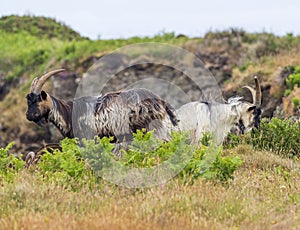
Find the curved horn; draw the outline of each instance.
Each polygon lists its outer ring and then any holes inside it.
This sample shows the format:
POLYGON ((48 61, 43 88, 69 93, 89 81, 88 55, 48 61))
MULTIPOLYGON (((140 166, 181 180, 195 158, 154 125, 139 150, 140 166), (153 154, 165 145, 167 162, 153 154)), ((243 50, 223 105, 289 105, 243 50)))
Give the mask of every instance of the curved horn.
POLYGON ((261 102, 262 98, 261 89, 257 76, 254 76, 255 84, 256 85, 255 89, 249 86, 245 86, 241 88, 245 88, 247 89, 251 92, 253 101, 253 103, 256 107, 260 107, 261 106, 261 102))
POLYGON ((38 94, 40 93, 43 86, 48 78, 55 74, 59 72, 65 71, 65 69, 56 69, 58 70, 54 70, 47 73, 39 77, 34 78, 31 85, 30 92, 32 92, 38 94))
POLYGON ((241 88, 246 88, 247 89, 251 92, 253 101, 253 104, 255 104, 256 97, 256 93, 255 89, 251 88, 253 87, 248 86, 244 86, 241 88))
POLYGON ((259 82, 257 76, 254 76, 255 83, 256 87, 256 93, 254 104, 258 107, 262 106, 261 105, 262 99, 261 87, 259 82))
POLYGON ((35 153, 32 151, 30 151, 30 153, 29 151, 25 157, 25 160, 24 160, 27 166, 27 167, 31 165, 34 160, 35 156, 35 153))

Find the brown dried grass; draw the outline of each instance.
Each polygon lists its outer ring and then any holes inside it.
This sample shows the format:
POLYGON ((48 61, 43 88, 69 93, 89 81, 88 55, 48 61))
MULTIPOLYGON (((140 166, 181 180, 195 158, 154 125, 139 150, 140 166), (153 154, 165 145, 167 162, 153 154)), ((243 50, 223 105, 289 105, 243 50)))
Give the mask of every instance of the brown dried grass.
POLYGON ((19 179, 11 184, 5 184, 0 190, 0 229, 135 229, 283 229, 295 229, 299 227, 300 219, 300 182, 299 162, 289 159, 285 159, 272 153, 263 151, 256 151, 244 144, 232 150, 226 150, 225 154, 237 153, 244 161, 244 165, 235 173, 235 179, 225 186, 219 183, 208 182, 200 179, 189 185, 184 184, 182 179, 176 178, 163 185, 145 189, 131 189, 115 186, 103 181, 99 187, 90 189, 84 188, 75 192, 69 189, 58 186, 53 183, 46 183, 31 173, 24 171, 19 179))

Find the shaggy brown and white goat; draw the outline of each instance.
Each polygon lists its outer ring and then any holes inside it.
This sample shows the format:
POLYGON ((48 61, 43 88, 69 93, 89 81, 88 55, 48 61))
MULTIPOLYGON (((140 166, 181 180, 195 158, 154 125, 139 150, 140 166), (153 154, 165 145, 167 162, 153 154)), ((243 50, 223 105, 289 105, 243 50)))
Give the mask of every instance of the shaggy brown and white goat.
POLYGON ((69 137, 92 138, 96 135, 101 137, 106 136, 113 136, 116 140, 123 141, 124 137, 127 141, 132 137, 132 133, 139 129, 145 128, 147 131, 155 129, 154 135, 161 139, 168 140, 170 136, 170 130, 177 125, 177 120, 173 109, 170 104, 163 100, 152 92, 146 89, 133 89, 108 93, 102 96, 89 96, 77 98, 69 101, 58 99, 42 90, 44 84, 48 78, 57 73, 64 71, 64 69, 60 69, 51 71, 42 76, 35 78, 31 85, 30 92, 27 96, 28 110, 26 114, 27 119, 41 125, 48 122, 52 122, 60 131, 64 137, 69 137))
POLYGON ((253 128, 258 128, 260 123, 261 113, 261 102, 262 96, 260 84, 256 76, 254 77, 256 88, 255 90, 249 86, 243 87, 250 90, 253 98, 253 104, 245 101, 241 101, 242 97, 235 97, 228 99, 227 103, 205 102, 190 102, 180 107, 177 111, 177 116, 179 120, 179 129, 183 131, 191 131, 193 136, 194 141, 198 142, 206 132, 211 133, 216 143, 221 144, 231 128, 237 125, 241 132, 241 133, 245 133, 249 131, 253 128))

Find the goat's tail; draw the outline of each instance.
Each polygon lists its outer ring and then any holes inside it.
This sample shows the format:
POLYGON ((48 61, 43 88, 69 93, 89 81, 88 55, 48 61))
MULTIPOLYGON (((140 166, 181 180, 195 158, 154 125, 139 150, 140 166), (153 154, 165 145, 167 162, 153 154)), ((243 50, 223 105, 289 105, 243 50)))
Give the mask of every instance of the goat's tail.
POLYGON ((171 121, 174 126, 177 126, 179 121, 177 118, 176 114, 175 113, 175 109, 168 103, 166 103, 165 106, 166 111, 171 121))

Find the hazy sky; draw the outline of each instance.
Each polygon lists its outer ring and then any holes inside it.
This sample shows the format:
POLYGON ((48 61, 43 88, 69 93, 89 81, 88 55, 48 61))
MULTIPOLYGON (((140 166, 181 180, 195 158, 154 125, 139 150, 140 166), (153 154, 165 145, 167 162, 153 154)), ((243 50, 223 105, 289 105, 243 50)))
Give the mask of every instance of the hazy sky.
POLYGON ((135 0, 87 0, 83 1, 51 0, 46 1, 40 0, 24 0, 16 1, 12 0, 8 1, 0 0, 0 16, 13 14, 24 15, 48 16, 66 24, 84 36, 90 37, 92 39, 100 38, 104 39, 113 38, 127 38, 133 36, 152 36, 163 31, 168 32, 182 33, 193 37, 198 36, 202 36, 210 30, 220 30, 232 27, 242 28, 250 32, 257 32, 266 31, 281 35, 292 32, 296 35, 300 35, 300 0, 250 0, 246 1, 240 0, 184 0, 180 1, 172 0, 153 0, 149 1, 135 0))

